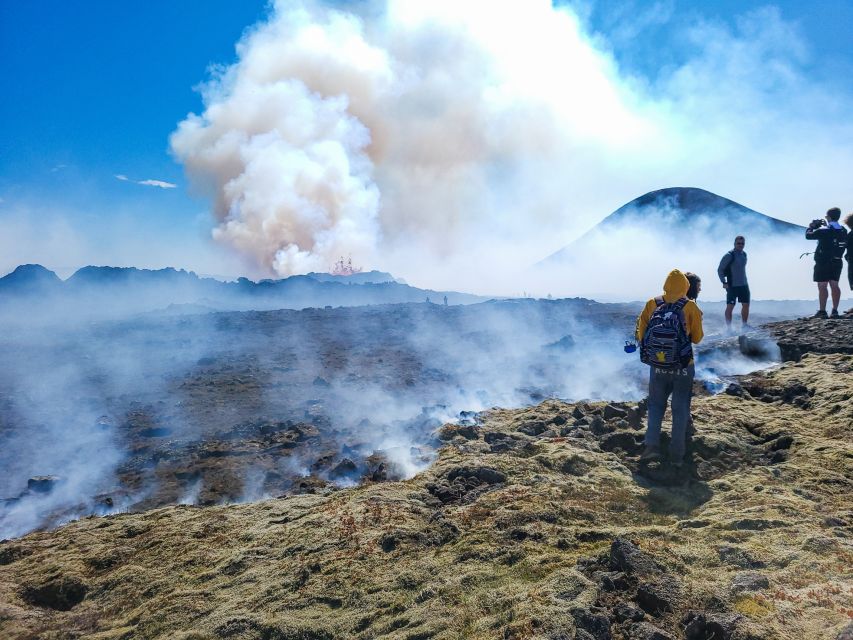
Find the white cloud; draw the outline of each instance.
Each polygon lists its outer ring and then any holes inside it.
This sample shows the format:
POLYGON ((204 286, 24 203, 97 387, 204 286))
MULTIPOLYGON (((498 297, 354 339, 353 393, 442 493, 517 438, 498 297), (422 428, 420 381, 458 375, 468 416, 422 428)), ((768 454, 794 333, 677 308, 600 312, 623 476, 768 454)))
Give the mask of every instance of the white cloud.
MULTIPOLYGON (((217 73, 204 89, 205 112, 185 119, 172 136, 172 148, 192 179, 212 196, 216 219, 215 238, 240 250, 269 272, 283 275, 328 266, 342 254, 421 284, 510 293, 527 287, 517 277, 524 266, 549 254, 619 206, 645 192, 669 186, 701 186, 769 214, 788 219, 811 219, 813 210, 844 199, 853 200, 853 127, 848 121, 850 98, 815 84, 802 69, 808 48, 774 8, 747 14, 733 27, 697 22, 687 34, 693 55, 650 85, 624 74, 597 35, 593 39, 570 8, 554 8, 549 0, 507 0, 503 2, 387 0, 383 11, 367 10, 361 16, 312 3, 278 1, 270 20, 253 29, 238 45, 239 62, 217 73)), ((661 2, 662 21, 670 3, 661 2)))
POLYGON ((145 186, 150 186, 165 189, 177 188, 176 184, 164 181, 151 179, 141 180, 132 180, 123 174, 116 174, 114 177, 119 180, 145 186))
POLYGON ((138 181, 137 184, 148 186, 152 186, 165 189, 170 189, 178 187, 176 184, 163 181, 159 180, 147 179, 146 180, 138 181))

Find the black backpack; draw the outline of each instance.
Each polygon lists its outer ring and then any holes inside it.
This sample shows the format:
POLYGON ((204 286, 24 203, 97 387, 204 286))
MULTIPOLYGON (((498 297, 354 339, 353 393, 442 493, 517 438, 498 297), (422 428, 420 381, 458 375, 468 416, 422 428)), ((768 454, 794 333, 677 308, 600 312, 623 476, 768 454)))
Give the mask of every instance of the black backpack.
POLYGON ((841 259, 844 255, 847 245, 847 232, 843 229, 833 229, 833 233, 831 249, 831 254, 834 259, 841 259))
POLYGON ((656 297, 655 301, 657 305, 649 321, 641 341, 640 358, 643 363, 661 369, 673 370, 687 367, 692 359, 692 346, 687 332, 685 316, 683 310, 688 301, 686 296, 672 303, 666 303, 662 297, 656 297))

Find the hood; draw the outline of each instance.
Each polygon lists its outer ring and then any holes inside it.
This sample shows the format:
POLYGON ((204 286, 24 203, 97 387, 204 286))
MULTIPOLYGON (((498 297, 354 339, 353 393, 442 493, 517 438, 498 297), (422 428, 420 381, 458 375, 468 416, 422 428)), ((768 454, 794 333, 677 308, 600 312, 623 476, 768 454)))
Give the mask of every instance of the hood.
POLYGON ((673 269, 668 275, 664 284, 664 300, 667 302, 673 302, 685 296, 689 289, 689 282, 685 275, 678 269, 673 269))

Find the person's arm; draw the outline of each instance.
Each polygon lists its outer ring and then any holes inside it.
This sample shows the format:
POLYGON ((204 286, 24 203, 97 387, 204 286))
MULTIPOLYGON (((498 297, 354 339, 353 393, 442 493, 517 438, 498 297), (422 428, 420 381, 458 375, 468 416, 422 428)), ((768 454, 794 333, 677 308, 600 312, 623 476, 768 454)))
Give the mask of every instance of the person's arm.
POLYGON ((701 311, 694 301, 690 300, 685 307, 685 319, 687 326, 688 333, 692 343, 696 344, 700 343, 704 336, 701 311))
POLYGON ((647 325, 655 306, 654 300, 650 300, 646 304, 643 310, 637 319, 635 331, 635 337, 638 342, 640 342, 644 336, 647 325))
POLYGON ((807 240, 819 240, 820 238, 828 228, 826 227, 818 227, 813 229, 810 227, 806 229, 805 236, 807 240))
POLYGON ((733 254, 731 252, 727 252, 723 257, 720 262, 717 270, 718 276, 721 282, 724 286, 728 286, 725 279, 725 271, 730 265, 734 258, 733 254))

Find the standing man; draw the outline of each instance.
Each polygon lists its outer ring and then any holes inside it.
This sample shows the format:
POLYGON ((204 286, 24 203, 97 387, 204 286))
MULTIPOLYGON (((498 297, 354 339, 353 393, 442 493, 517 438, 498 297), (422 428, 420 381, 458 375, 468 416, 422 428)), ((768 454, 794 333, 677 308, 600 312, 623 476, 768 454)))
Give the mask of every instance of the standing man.
POLYGON ((748 322, 750 299, 750 292, 746 275, 747 254, 744 250, 745 244, 745 237, 740 235, 734 239, 734 248, 726 253, 721 259, 717 272, 721 282, 726 292, 726 301, 725 318, 727 330, 731 330, 732 317, 734 307, 739 300, 741 304, 742 330, 749 329, 748 322))
POLYGON ((847 237, 846 258, 848 265, 848 281, 852 292, 853 290, 853 212, 846 217, 844 222, 850 231, 848 233, 847 237))
POLYGON ((690 286, 688 279, 680 270, 674 268, 667 277, 663 289, 663 295, 649 299, 637 320, 635 336, 640 342, 641 361, 650 366, 648 410, 648 424, 645 436, 645 449, 640 459, 643 463, 660 459, 660 433, 667 402, 671 394, 672 422, 671 440, 669 455, 672 467, 681 468, 686 450, 686 435, 690 414, 693 381, 695 374, 692 345, 700 342, 703 337, 702 314, 695 302, 687 297, 690 286))
POLYGON ((819 308, 814 318, 827 318, 826 306, 828 298, 827 285, 831 289, 833 309, 829 317, 839 318, 838 307, 840 300, 840 289, 838 283, 843 267, 843 257, 847 242, 847 233, 838 222, 841 212, 837 206, 828 210, 824 219, 813 220, 805 232, 806 239, 819 242, 814 253, 814 265, 813 279, 817 284, 819 292, 819 308))

